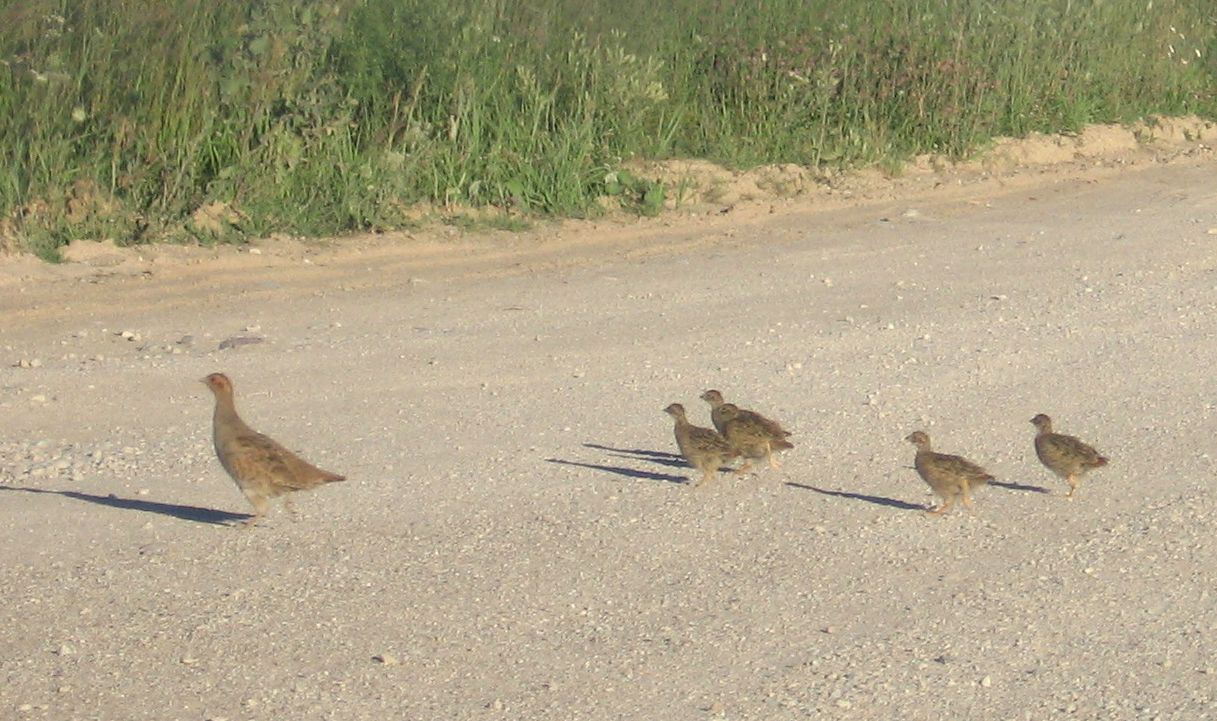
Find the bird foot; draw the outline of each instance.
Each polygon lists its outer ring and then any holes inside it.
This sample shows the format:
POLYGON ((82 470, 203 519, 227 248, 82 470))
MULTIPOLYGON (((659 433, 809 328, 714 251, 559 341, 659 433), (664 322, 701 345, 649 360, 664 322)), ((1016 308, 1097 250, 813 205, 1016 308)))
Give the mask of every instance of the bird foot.
POLYGON ((926 514, 930 516, 940 517, 948 511, 952 505, 948 503, 944 503, 935 509, 930 509, 926 510, 926 514))

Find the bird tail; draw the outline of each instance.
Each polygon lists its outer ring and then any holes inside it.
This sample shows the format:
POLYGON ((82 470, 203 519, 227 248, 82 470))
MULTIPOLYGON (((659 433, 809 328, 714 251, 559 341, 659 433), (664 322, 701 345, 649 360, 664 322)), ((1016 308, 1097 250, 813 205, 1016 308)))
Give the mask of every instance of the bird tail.
POLYGON ((969 482, 974 485, 983 485, 988 483, 988 482, 996 480, 994 476, 986 473, 973 477, 969 482))
POLYGON ((338 482, 347 480, 345 476, 326 471, 322 471, 322 483, 338 482))
POLYGON ((790 449, 794 447, 792 443, 783 439, 776 439, 771 442, 772 450, 783 450, 790 449))
POLYGON ((1097 468, 1105 466, 1108 464, 1108 458, 1100 456, 1091 464, 1091 467, 1097 468))

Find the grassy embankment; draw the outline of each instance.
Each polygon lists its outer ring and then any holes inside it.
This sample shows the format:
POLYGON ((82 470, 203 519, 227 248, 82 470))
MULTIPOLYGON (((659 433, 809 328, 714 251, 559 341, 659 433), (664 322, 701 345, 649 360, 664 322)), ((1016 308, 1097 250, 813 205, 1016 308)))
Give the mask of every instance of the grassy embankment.
POLYGON ((770 0, 744 4, 722 0, 612 0, 513 2, 506 0, 266 0, 256 3, 216 3, 197 0, 32 0, 0 9, 0 226, 0 247, 18 245, 50 259, 73 237, 111 237, 120 243, 197 238, 206 241, 277 232, 320 234, 402 225, 419 202, 460 206, 508 205, 534 213, 576 215, 598 212, 597 198, 608 194, 640 212, 657 212, 665 189, 618 171, 632 158, 701 157, 737 167, 772 162, 825 166, 891 165, 922 151, 962 156, 997 135, 1075 130, 1088 123, 1132 120, 1156 113, 1217 115, 1217 15, 1197 0, 770 0))

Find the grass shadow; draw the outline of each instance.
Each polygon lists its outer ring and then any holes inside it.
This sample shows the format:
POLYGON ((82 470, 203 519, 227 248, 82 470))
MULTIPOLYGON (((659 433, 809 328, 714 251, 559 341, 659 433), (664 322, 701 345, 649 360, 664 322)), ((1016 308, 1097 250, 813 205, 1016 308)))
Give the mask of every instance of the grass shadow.
POLYGON ((881 506, 905 510, 924 511, 928 508, 924 505, 891 498, 841 491, 827 490, 812 486, 793 482, 786 482, 785 485, 815 492, 823 495, 861 501, 881 506))
POLYGON ((1052 490, 1040 486, 992 480, 994 481, 988 481, 988 485, 1000 487, 1007 490, 1022 492, 1029 492, 1041 494, 1051 494, 1052 490))
POLYGON ((231 525, 251 518, 251 514, 237 513, 208 508, 118 497, 112 494, 104 496, 74 491, 64 491, 5 486, 0 486, 4 490, 56 495, 114 508, 159 514, 191 522, 219 525, 231 525))
POLYGON ((689 482, 688 477, 655 472, 620 466, 589 463, 551 458, 546 458, 547 462, 564 465, 573 466, 608 472, 627 477, 636 479, 653 480, 684 484, 689 482))

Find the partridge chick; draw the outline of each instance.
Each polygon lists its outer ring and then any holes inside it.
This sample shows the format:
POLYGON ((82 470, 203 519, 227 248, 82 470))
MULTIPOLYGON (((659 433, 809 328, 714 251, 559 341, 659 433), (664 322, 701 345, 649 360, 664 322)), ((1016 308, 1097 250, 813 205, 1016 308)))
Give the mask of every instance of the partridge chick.
POLYGON ((1107 465, 1108 459, 1100 454, 1091 446, 1072 436, 1053 432, 1051 418, 1044 414, 1038 414, 1030 422, 1036 427, 1035 448, 1038 457, 1045 466, 1067 482, 1070 487, 1067 497, 1072 498, 1082 476, 1089 470, 1107 465))
POLYGON ((793 434, 782 428, 780 424, 753 411, 734 407, 734 412, 729 409, 724 410, 724 406, 732 404, 726 404, 720 391, 712 389, 704 392, 700 397, 711 405, 711 419, 716 429, 721 433, 725 434, 727 414, 751 416, 756 419, 767 428, 772 436, 780 438, 786 438, 793 434))
MULTIPOLYGON (((779 465, 774 457, 774 452, 793 448, 793 444, 784 439, 790 434, 777 423, 754 412, 740 409, 733 404, 723 403, 715 411, 722 420, 724 436, 733 449, 746 458, 752 459, 767 458, 771 468, 778 469, 779 465)), ((752 466, 749 462, 737 470, 742 473, 752 466)))
POLYGON ((995 479, 979 466, 959 456, 933 452, 928 435, 921 431, 916 431, 905 438, 916 446, 915 467, 920 476, 944 502, 940 507, 927 513, 931 515, 940 515, 948 511, 956 498, 960 498, 966 507, 972 507, 971 488, 995 479))
MULTIPOLYGON (((213 435, 215 448, 219 461, 254 508, 255 516, 246 523, 251 526, 264 516, 269 506, 269 499, 300 490, 310 489, 326 483, 346 480, 343 476, 314 467, 268 437, 251 429, 239 416, 235 408, 233 384, 228 377, 220 373, 213 373, 202 380, 213 392, 216 401, 213 419, 213 435)), ((284 498, 284 504, 290 513, 292 509, 289 498, 284 498)))
POLYGON ((675 419, 675 437, 680 452, 691 466, 704 474, 701 483, 708 482, 724 462, 739 455, 717 431, 692 425, 687 419, 684 407, 678 403, 672 403, 663 410, 675 419))

